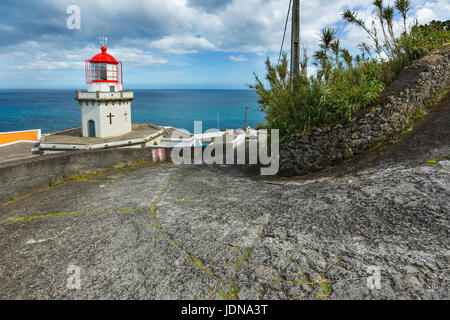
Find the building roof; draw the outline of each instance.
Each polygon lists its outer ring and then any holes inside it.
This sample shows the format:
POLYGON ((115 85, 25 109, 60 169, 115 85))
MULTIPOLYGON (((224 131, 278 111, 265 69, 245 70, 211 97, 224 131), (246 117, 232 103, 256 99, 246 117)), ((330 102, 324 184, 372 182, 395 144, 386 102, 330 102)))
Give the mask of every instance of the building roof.
POLYGON ((107 49, 106 45, 101 47, 102 53, 95 55, 91 60, 90 58, 89 62, 96 63, 103 63, 114 64, 118 64, 118 62, 113 56, 106 53, 107 49))
POLYGON ((70 151, 94 149, 121 147, 125 146, 129 147, 135 145, 149 142, 164 134, 164 129, 150 123, 139 124, 133 123, 131 132, 122 135, 102 138, 100 137, 83 137, 81 127, 72 128, 50 133, 47 133, 43 135, 40 141, 40 150, 63 150, 70 151))

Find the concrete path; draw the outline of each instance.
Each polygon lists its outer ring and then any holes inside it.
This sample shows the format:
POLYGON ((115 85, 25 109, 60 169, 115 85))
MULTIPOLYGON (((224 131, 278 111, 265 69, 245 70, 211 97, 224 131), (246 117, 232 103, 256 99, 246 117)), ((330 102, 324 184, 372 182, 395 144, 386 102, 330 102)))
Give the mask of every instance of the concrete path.
POLYGON ((450 162, 444 159, 433 166, 377 168, 337 178, 317 178, 302 180, 261 179, 253 176, 248 168, 220 166, 175 166, 164 164, 114 171, 103 175, 66 183, 0 206, 0 299, 305 299, 362 299, 381 298, 412 299, 450 299, 448 278, 449 262, 450 162), (66 283, 76 284, 74 270, 80 270, 80 290, 70 289, 66 283))

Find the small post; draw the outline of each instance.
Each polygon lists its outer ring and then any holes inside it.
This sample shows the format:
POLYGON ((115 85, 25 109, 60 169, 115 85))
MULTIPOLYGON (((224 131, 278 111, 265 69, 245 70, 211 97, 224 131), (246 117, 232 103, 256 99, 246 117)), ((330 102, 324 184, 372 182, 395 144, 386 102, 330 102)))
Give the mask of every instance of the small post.
POLYGON ((220 123, 219 116, 219 112, 217 112, 217 127, 219 133, 220 131, 220 123))
POLYGON ((248 105, 246 105, 245 110, 245 119, 244 132, 247 128, 247 117, 248 105))

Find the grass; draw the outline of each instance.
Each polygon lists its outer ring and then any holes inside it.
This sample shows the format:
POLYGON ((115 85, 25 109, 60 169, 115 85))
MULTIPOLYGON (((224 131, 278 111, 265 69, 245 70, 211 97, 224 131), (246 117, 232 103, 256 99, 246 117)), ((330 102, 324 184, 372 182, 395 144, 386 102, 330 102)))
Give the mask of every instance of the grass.
MULTIPOLYGON (((40 215, 31 216, 15 218, 10 218, 3 221, 4 222, 22 222, 30 220, 45 218, 64 216, 73 215, 82 215, 89 214, 89 212, 84 212, 79 212, 57 213, 52 214, 40 215)), ((146 208, 138 208, 136 209, 121 209, 116 212, 120 213, 125 213, 136 212, 146 208)), ((96 214, 102 214, 107 213, 110 211, 106 210, 96 210, 91 213, 96 214)))
POLYGON ((295 287, 296 286, 304 284, 307 284, 308 282, 309 281, 305 278, 303 279, 296 279, 292 281, 292 283, 295 287))
POLYGON ((3 201, 2 203, 5 204, 12 202, 13 202, 17 199, 13 197, 12 197, 10 198, 9 198, 3 201))
POLYGON ((193 262, 195 266, 199 269, 212 276, 213 276, 213 273, 211 269, 204 266, 201 260, 191 256, 187 256, 187 259, 192 262, 193 262))
POLYGON ((137 212, 146 208, 142 207, 139 207, 141 208, 131 209, 119 209, 118 212, 121 213, 132 213, 137 212))
POLYGON ((330 281, 326 279, 325 274, 321 274, 321 278, 323 279, 319 282, 319 285, 323 293, 322 295, 317 295, 316 298, 321 300, 323 299, 327 299, 331 293, 332 291, 332 285, 330 281))
POLYGON ((236 286, 232 286, 234 287, 229 291, 225 292, 220 292, 219 295, 222 299, 227 300, 237 300, 238 298, 238 294, 240 290, 240 288, 236 286))
POLYGON ((236 266, 237 264, 235 271, 236 269, 236 273, 237 272, 241 269, 242 265, 246 262, 250 254, 253 249, 254 248, 246 248, 244 251, 244 256, 240 259, 236 261, 236 266))
POLYGON ((175 201, 180 207, 184 204, 192 200, 193 199, 187 198, 186 199, 178 200, 175 201))
POLYGON ((444 90, 437 93, 436 94, 433 98, 429 99, 427 102, 428 107, 432 108, 433 107, 437 106, 442 100, 446 95, 448 93, 448 89, 446 90, 444 90))
POLYGON ((5 222, 22 222, 24 221, 37 219, 44 218, 60 216, 75 215, 83 215, 88 213, 86 212, 71 212, 69 213, 57 213, 45 215, 27 216, 29 217, 14 218, 6 219, 5 222))
POLYGON ((445 155, 443 156, 429 160, 423 165, 431 167, 437 165, 439 161, 446 160, 450 160, 450 155, 445 155))
POLYGON ((320 283, 320 287, 322 290, 324 294, 328 296, 331 292, 332 291, 332 287, 330 283, 328 282, 324 283, 320 283))

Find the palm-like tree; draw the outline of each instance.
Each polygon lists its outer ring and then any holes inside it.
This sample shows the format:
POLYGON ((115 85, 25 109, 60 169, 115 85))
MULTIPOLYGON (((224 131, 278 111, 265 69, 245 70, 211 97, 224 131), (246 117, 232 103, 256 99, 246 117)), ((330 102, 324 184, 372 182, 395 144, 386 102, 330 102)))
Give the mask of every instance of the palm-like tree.
POLYGON ((393 20, 394 10, 392 7, 388 6, 389 7, 384 8, 383 12, 383 16, 385 20, 388 27, 388 30, 396 50, 399 54, 400 50, 400 49, 396 40, 395 37, 393 29, 393 20))
POLYGON ((334 39, 330 45, 331 49, 333 52, 335 56, 335 63, 336 67, 339 67, 339 57, 341 50, 341 44, 340 39, 334 39))
POLYGON ((342 58, 350 69, 353 67, 353 58, 349 51, 348 50, 344 48, 345 49, 341 49, 341 56, 342 58))
POLYGON ((370 46, 367 43, 363 42, 362 42, 356 46, 360 49, 363 59, 365 58, 365 54, 367 53, 371 58, 372 54, 370 46))
MULTIPOLYGON (((379 55, 381 54, 382 46, 379 42, 378 40, 378 36, 376 24, 375 20, 373 20, 372 23, 372 28, 374 36, 375 40, 376 38, 375 45, 375 52, 379 55)), ((390 50, 390 48, 388 45, 388 49, 390 50)))
POLYGON ((383 16, 386 21, 388 28, 388 30, 392 39, 396 39, 395 38, 393 30, 393 19, 394 11, 392 7, 388 6, 389 7, 384 8, 383 12, 383 16))
POLYGON ((330 26, 323 29, 322 30, 320 35, 321 37, 321 42, 320 46, 324 51, 325 55, 328 57, 328 52, 331 48, 331 45, 334 40, 335 40, 336 34, 336 30, 330 26))
POLYGON ((356 23, 357 21, 357 13, 352 11, 348 9, 342 14, 343 19, 348 22, 351 23, 356 23))
POLYGON ((309 58, 308 55, 308 53, 306 49, 303 49, 303 57, 300 63, 301 69, 301 74, 305 77, 307 77, 308 69, 307 67, 309 58))
POLYGON ((336 30, 330 26, 321 30, 320 37, 320 45, 321 50, 316 51, 314 54, 315 59, 320 62, 321 69, 318 75, 323 76, 326 82, 329 77, 332 66, 330 62, 330 58, 328 54, 329 50, 332 49, 332 44, 336 39, 336 30))
POLYGON ((376 14, 379 20, 385 41, 387 44, 389 48, 390 46, 390 40, 386 33, 385 27, 385 23, 383 15, 384 6, 383 5, 383 0, 374 0, 373 4, 375 7, 376 14))
POLYGON ((329 57, 324 49, 320 50, 316 51, 313 56, 316 61, 317 62, 313 64, 321 68, 317 71, 317 79, 322 80, 322 76, 326 82, 329 78, 329 74, 331 70, 331 65, 329 61, 329 57))
POLYGON ((375 35, 369 29, 362 20, 357 18, 357 13, 353 11, 347 9, 342 15, 344 21, 355 24, 362 28, 369 36, 373 41, 374 42, 376 47, 380 48, 384 51, 387 56, 389 54, 388 53, 384 48, 379 45, 379 41, 375 35))
POLYGON ((407 26, 406 24, 407 14, 411 9, 411 4, 409 0, 396 0, 395 3, 395 7, 401 14, 403 18, 404 26, 404 32, 407 33, 407 26))

